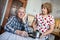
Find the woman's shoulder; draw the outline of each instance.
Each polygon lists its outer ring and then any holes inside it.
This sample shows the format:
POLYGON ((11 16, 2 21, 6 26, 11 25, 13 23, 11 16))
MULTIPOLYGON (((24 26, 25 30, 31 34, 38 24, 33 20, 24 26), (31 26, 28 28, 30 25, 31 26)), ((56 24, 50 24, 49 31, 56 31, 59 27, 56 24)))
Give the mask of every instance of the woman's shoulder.
POLYGON ((35 15, 37 16, 35 17, 40 16, 42 15, 42 13, 39 13, 35 15))
POLYGON ((50 14, 49 13, 48 17, 53 18, 54 18, 54 16, 50 14))

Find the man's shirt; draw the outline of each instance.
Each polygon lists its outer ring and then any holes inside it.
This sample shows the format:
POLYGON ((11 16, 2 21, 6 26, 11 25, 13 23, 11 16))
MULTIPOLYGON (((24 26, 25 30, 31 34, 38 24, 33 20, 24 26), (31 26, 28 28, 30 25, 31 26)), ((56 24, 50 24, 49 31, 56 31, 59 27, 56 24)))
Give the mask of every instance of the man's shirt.
POLYGON ((5 28, 5 31, 13 33, 16 33, 16 30, 22 30, 20 31, 24 30, 28 32, 29 28, 28 27, 28 23, 24 24, 21 20, 19 22, 18 17, 14 16, 13 16, 9 18, 7 23, 6 24, 4 30, 5 28))

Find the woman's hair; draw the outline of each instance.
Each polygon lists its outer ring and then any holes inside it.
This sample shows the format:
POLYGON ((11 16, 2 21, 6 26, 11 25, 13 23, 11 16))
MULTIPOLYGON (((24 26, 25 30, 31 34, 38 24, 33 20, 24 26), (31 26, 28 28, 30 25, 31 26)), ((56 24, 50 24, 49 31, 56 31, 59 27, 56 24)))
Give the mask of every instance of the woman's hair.
POLYGON ((41 10, 43 8, 47 8, 48 13, 46 14, 50 14, 52 11, 52 7, 51 3, 45 2, 47 3, 45 3, 41 5, 41 10))

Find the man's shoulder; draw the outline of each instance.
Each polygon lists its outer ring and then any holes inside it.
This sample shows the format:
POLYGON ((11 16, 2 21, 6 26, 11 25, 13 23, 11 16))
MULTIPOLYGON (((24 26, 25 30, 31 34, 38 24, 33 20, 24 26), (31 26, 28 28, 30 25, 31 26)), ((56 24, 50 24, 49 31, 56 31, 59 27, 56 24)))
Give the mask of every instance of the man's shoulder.
POLYGON ((16 18, 16 16, 10 16, 8 20, 15 20, 16 18))
POLYGON ((16 18, 16 16, 10 16, 12 17, 8 17, 10 18, 13 19, 11 18, 16 18))
POLYGON ((16 18, 16 16, 12 16, 9 18, 16 18))

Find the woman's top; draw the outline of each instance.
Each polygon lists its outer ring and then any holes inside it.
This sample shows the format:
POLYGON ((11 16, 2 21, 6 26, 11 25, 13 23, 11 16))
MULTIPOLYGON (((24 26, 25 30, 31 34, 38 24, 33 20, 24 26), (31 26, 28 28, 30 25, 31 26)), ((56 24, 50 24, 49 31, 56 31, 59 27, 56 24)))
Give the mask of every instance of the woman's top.
MULTIPOLYGON (((37 29, 38 29, 41 34, 42 32, 42 34, 48 30, 49 30, 51 24, 52 25, 55 23, 54 20, 53 16, 51 15, 50 14, 45 17, 44 18, 42 14, 38 14, 36 15, 37 23, 37 29)), ((45 36, 45 37, 49 37, 47 36, 49 35, 45 36)))
POLYGON ((47 32, 45 31, 49 30, 51 24, 52 26, 55 22, 54 21, 54 19, 52 15, 48 15, 45 17, 42 16, 42 14, 37 14, 36 17, 38 25, 37 26, 39 31, 42 33, 47 32))

